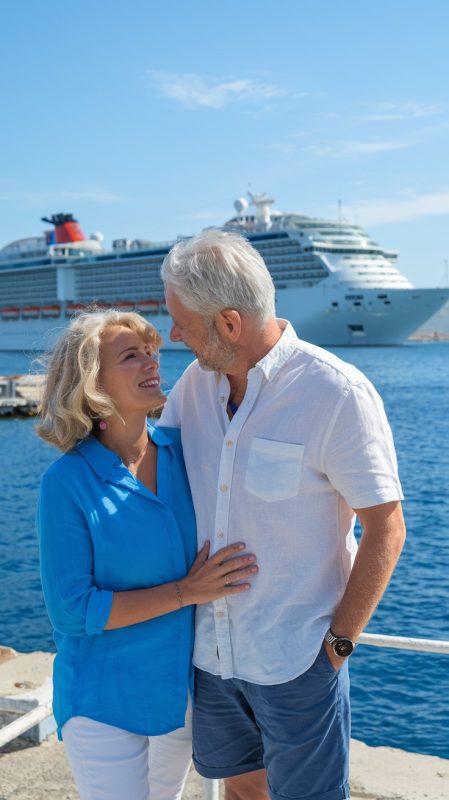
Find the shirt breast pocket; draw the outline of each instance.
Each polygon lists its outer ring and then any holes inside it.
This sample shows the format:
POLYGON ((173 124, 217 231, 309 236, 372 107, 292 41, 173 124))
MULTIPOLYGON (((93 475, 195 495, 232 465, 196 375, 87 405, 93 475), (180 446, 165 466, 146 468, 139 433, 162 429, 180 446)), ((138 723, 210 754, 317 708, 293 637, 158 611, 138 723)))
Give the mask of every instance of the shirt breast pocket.
POLYGON ((304 445, 277 441, 254 437, 251 442, 244 486, 246 491, 268 502, 284 500, 293 497, 298 493, 300 483, 304 450, 304 445))

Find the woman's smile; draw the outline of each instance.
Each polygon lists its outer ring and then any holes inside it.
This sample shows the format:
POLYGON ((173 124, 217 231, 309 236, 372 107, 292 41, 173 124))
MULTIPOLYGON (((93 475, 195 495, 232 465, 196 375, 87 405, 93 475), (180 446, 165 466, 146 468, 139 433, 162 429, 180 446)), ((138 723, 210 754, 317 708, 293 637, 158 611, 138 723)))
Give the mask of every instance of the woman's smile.
POLYGON ((158 376, 154 376, 156 377, 148 378, 138 384, 140 387, 147 388, 151 388, 157 386, 159 386, 160 382, 160 378, 158 376))

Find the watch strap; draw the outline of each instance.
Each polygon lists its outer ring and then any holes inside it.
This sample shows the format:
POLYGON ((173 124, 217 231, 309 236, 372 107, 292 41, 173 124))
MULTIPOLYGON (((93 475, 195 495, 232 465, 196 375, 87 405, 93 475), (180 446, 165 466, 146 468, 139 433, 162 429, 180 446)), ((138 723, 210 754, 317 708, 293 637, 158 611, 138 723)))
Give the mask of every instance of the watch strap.
POLYGON ((353 640, 346 636, 336 636, 332 631, 330 627, 325 635, 324 639, 328 644, 332 646, 335 654, 340 657, 346 657, 337 652, 338 645, 341 641, 342 644, 347 643, 351 644, 350 652, 347 654, 350 655, 356 646, 356 643, 352 641, 353 640))

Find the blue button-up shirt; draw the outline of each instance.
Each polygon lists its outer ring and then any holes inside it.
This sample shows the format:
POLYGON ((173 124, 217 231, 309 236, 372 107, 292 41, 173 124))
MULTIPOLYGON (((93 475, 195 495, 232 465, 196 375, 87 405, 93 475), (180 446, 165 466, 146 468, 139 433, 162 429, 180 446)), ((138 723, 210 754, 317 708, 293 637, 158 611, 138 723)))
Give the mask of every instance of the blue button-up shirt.
POLYGON ((158 449, 156 496, 133 475, 116 455, 93 437, 80 442, 73 452, 64 455, 49 468, 42 480, 37 517, 41 554, 41 576, 46 605, 53 626, 57 653, 54 666, 54 711, 60 737, 62 727, 71 717, 80 715, 143 735, 159 735, 183 726, 191 678, 191 654, 193 642, 193 607, 186 607, 141 623, 113 630, 103 630, 111 612, 113 592, 152 587, 185 577, 196 554, 196 535, 194 514, 184 466, 178 431, 149 426, 149 432, 158 449))

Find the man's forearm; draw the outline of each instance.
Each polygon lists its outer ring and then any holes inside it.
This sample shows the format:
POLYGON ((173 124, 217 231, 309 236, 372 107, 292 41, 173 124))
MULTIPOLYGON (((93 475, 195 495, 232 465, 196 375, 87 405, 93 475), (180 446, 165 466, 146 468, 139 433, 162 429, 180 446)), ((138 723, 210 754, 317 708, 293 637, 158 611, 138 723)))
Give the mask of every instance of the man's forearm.
POLYGON ((345 636, 355 641, 363 630, 376 608, 384 593, 401 552, 405 538, 405 526, 400 502, 394 502, 356 511, 362 526, 362 536, 358 551, 344 595, 331 623, 332 632, 338 636, 345 636))

